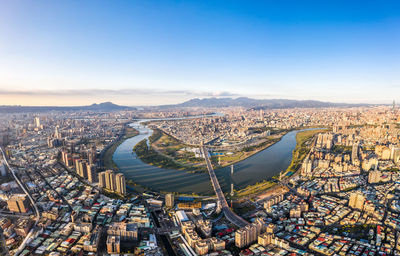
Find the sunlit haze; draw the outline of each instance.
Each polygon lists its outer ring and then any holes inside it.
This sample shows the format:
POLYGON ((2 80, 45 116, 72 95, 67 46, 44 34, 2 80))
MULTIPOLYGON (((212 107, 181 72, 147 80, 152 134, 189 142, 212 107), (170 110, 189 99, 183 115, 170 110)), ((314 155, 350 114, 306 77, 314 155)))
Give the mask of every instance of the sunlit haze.
POLYGON ((400 3, 396 1, 148 1, 2 1, 0 12, 0 105, 83 105, 98 102, 109 101, 123 105, 153 105, 177 103, 193 98, 218 97, 235 97, 305 99, 339 102, 389 103, 400 94, 400 3))
POLYGON ((263 255, 368 256, 400 256, 400 1, 338 0, 124 0, 2 0, 0 8, 0 255, 20 256, 41 255, 55 256, 124 255, 178 256, 259 256, 263 255))

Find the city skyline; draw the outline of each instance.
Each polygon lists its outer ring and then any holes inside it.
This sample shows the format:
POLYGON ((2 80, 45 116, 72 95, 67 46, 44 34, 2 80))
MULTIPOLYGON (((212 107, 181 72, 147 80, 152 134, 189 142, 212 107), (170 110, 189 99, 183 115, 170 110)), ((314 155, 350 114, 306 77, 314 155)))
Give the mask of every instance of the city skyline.
POLYGON ((0 255, 24 256, 35 255, 64 256, 101 255, 206 256, 317 255, 330 256, 357 256, 400 255, 400 11, 400 2, 391 0, 374 1, 264 0, 165 0, 97 1, 5 0, 0 5, 0 89, 0 255))
POLYGON ((216 3, 210 1, 160 2, 154 1, 122 3, 92 2, 79 3, 42 1, 33 3, 28 1, 12 2, 7 0, 0 11, 0 33, 7 36, 0 39, 0 105, 85 105, 107 101, 129 106, 171 104, 179 103, 192 98, 219 97, 231 97, 272 98, 357 103, 387 103, 400 100, 392 95, 400 94, 399 78, 397 72, 400 66, 399 35, 400 15, 396 11, 400 5, 396 1, 364 2, 354 1, 323 3, 318 1, 288 2, 241 1, 235 2, 221 1, 216 3))

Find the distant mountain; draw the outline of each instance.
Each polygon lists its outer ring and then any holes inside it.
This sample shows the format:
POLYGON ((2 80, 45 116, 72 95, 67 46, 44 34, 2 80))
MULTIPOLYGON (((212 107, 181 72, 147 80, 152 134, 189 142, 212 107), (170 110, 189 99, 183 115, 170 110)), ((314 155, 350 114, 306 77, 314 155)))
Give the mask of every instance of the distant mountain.
MULTIPOLYGON (((149 107, 146 107, 154 110, 161 109, 195 107, 209 108, 232 107, 238 106, 256 110, 263 109, 301 108, 313 108, 336 107, 347 107, 368 106, 371 104, 358 104, 336 103, 325 102, 310 100, 299 100, 277 99, 255 99, 244 97, 240 97, 238 98, 208 98, 200 99, 196 98, 179 104, 171 105, 165 105, 149 107)), ((0 106, 0 113, 34 113, 56 111, 79 111, 102 112, 109 112, 125 110, 138 110, 143 108, 139 108, 117 105, 110 102, 106 102, 98 104, 94 104, 87 106, 18 106, 16 105, 12 106, 8 105, 0 106)))
POLYGON ((122 106, 114 104, 111 102, 106 102, 98 104, 95 103, 89 106, 86 106, 82 107, 82 108, 95 111, 108 111, 125 110, 130 110, 134 109, 132 107, 122 106))
POLYGON ((108 112, 124 110, 133 110, 136 108, 130 107, 117 105, 110 102, 105 102, 98 104, 94 104, 87 106, 0 106, 0 113, 17 113, 34 112, 32 113, 38 112, 61 111, 83 111, 104 112, 108 112))
POLYGON ((237 106, 254 109, 271 109, 294 108, 312 108, 335 107, 346 107, 365 106, 369 104, 358 104, 336 103, 325 102, 310 100, 300 100, 278 99, 255 99, 244 97, 240 97, 238 98, 207 98, 201 99, 195 98, 180 104, 163 106, 164 107, 212 107, 216 108, 221 107, 230 107, 237 106))

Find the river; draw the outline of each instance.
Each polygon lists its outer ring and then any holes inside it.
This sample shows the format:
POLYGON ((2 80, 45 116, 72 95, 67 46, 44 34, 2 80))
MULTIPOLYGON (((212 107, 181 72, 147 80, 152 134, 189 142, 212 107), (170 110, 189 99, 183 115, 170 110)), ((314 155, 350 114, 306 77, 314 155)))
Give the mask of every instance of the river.
MULTIPOLYGON (((213 194, 211 183, 207 172, 203 173, 190 173, 180 170, 166 169, 153 166, 145 163, 138 158, 133 151, 133 147, 139 142, 151 136, 152 130, 141 124, 152 119, 140 119, 129 125, 138 130, 140 135, 125 140, 115 151, 113 155, 113 160, 116 164, 121 172, 125 175, 127 179, 131 179, 136 183, 157 191, 167 191, 191 194, 192 193, 207 195, 213 194)), ((230 191, 230 185, 232 181, 235 189, 238 190, 274 176, 283 170, 286 170, 290 163, 292 158, 292 153, 296 145, 296 135, 298 131, 291 131, 282 137, 280 141, 260 152, 234 165, 234 174, 231 178, 230 171, 230 167, 221 168, 215 171, 220 183, 222 189, 226 192, 230 191)))

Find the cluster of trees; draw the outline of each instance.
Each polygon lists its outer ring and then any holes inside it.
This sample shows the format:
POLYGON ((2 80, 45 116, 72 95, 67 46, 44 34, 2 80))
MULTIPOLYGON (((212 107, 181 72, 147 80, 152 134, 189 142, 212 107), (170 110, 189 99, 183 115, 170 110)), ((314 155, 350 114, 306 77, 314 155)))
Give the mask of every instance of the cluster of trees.
POLYGON ((184 166, 181 165, 177 163, 173 160, 167 157, 160 154, 150 147, 148 147, 146 140, 144 140, 140 142, 135 146, 134 150, 137 156, 143 161, 149 164, 164 168, 177 169, 184 169, 184 166))

